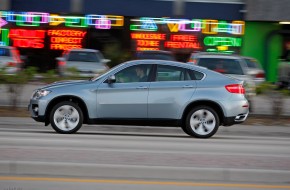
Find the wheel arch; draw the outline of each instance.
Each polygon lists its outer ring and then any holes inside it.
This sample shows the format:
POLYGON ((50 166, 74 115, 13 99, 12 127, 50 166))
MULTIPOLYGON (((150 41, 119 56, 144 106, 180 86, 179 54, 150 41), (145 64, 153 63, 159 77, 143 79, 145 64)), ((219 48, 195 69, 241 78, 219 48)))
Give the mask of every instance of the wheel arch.
POLYGON ((222 107, 216 102, 209 100, 197 100, 199 101, 190 102, 192 103, 188 104, 184 110, 181 120, 183 126, 185 123, 185 121, 188 114, 194 107, 201 106, 201 105, 208 106, 215 110, 218 115, 220 121, 220 125, 223 124, 224 120, 224 113, 222 107))
POLYGON ((89 118, 88 111, 87 107, 84 101, 80 97, 72 95, 65 95, 63 96, 59 96, 52 99, 49 103, 46 109, 45 114, 46 116, 45 121, 45 125, 48 125, 50 123, 49 118, 50 113, 54 106, 59 103, 65 101, 70 101, 75 103, 79 106, 83 113, 84 118, 83 123, 87 123, 89 118))

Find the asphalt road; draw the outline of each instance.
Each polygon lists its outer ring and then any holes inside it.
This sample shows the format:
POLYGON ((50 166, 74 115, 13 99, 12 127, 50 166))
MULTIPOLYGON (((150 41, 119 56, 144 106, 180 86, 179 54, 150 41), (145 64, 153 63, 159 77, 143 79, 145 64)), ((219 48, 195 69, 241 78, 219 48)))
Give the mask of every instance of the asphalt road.
POLYGON ((146 127, 124 126, 84 126, 77 134, 69 135, 56 134, 50 127, 44 127, 28 118, 0 118, 0 190, 63 190, 92 189, 96 190, 135 189, 203 189, 207 190, 232 189, 290 189, 290 127, 280 126, 260 126, 238 125, 229 128, 221 127, 217 134, 209 139, 197 139, 186 136, 179 128, 146 127))

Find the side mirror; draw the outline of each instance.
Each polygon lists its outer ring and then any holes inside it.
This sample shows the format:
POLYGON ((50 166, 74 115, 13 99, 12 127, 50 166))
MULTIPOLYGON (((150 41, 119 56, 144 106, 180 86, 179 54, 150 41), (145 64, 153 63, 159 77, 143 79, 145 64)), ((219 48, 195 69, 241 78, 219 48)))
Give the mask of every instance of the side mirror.
POLYGON ((109 59, 102 59, 102 63, 106 64, 112 60, 109 59))
POLYGON ((115 75, 112 75, 108 77, 108 84, 111 84, 116 82, 116 79, 115 75))

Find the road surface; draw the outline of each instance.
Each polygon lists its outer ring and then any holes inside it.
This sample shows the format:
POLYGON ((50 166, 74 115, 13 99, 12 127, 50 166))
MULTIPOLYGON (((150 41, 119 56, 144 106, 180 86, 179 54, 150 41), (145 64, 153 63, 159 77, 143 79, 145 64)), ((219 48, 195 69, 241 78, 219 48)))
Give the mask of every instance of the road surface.
POLYGON ((91 126, 85 125, 77 134, 69 135, 56 134, 50 127, 44 127, 28 118, 0 118, 0 190, 63 190, 92 189, 96 190, 103 189, 114 190, 127 189, 203 189, 207 190, 232 189, 290 189, 290 127, 282 126, 259 126, 239 125, 228 128, 221 127, 217 134, 209 139, 197 139, 186 136, 179 128, 144 127, 126 126, 91 126))

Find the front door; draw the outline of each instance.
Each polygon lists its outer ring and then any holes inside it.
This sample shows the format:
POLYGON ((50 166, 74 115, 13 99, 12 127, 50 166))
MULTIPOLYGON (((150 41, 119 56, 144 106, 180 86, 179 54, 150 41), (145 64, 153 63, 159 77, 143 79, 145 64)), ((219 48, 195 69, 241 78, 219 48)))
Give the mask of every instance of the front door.
POLYGON ((149 74, 151 69, 151 65, 145 64, 141 64, 128 67, 120 71, 115 74, 116 82, 110 84, 106 81, 99 86, 97 93, 97 102, 98 118, 120 118, 127 119, 125 118, 146 119, 148 116, 148 108, 147 104, 148 94, 150 84, 149 79, 149 74))

